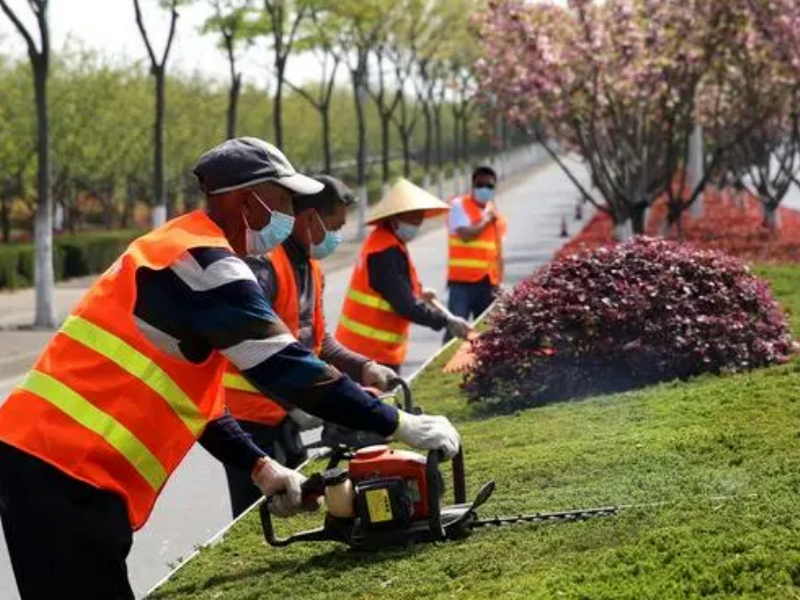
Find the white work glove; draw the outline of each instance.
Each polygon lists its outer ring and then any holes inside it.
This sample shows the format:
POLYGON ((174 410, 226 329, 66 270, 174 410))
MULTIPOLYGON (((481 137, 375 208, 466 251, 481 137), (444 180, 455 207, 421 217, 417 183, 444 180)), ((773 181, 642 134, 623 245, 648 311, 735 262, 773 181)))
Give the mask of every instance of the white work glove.
POLYGON ((420 294, 421 299, 426 302, 430 302, 438 298, 437 293, 435 289, 427 287, 423 287, 420 294))
POLYGON ((393 436, 395 440, 399 441, 416 448, 432 450, 442 450, 446 456, 451 458, 457 454, 460 448, 460 435, 446 417, 431 415, 415 415, 398 409, 398 426, 393 436))
POLYGON ((464 319, 460 317, 455 317, 447 321, 447 331, 453 336, 462 339, 467 339, 469 335, 473 330, 472 326, 464 319))
POLYGON ((367 387, 373 387, 383 391, 388 391, 389 387, 389 381, 397 377, 396 372, 391 368, 381 365, 374 361, 369 361, 362 367, 361 378, 361 383, 367 387))
POLYGON ((297 425, 301 431, 305 431, 318 428, 323 425, 323 420, 315 416, 309 414, 299 409, 296 408, 289 411, 288 415, 297 425))
POLYGON ((302 502, 301 486, 306 477, 296 471, 286 468, 270 458, 261 458, 252 475, 253 481, 268 500, 270 512, 279 517, 286 517, 296 514, 305 508, 302 502))

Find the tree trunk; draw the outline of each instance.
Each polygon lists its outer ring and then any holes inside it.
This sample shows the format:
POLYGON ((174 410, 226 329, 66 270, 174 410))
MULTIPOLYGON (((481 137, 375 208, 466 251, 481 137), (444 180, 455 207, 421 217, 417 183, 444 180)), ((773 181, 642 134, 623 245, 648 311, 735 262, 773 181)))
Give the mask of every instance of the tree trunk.
POLYGON ((469 165, 470 159, 469 134, 469 120, 466 115, 462 117, 461 126, 462 157, 462 161, 464 165, 469 165))
POLYGON ((226 130, 228 139, 235 138, 238 119, 238 109, 241 87, 241 75, 236 75, 232 82, 229 92, 229 100, 227 112, 227 125, 226 130))
POLYGON ((772 232, 780 231, 781 223, 779 211, 777 206, 773 206, 769 204, 763 204, 764 221, 763 219, 764 226, 772 232))
POLYGON ((630 221, 632 230, 634 235, 643 235, 645 227, 645 217, 647 206, 646 204, 636 204, 631 209, 631 217, 630 221))
POLYGON ((166 105, 165 90, 165 72, 162 66, 154 69, 154 74, 156 82, 156 101, 155 108, 156 112, 154 130, 154 197, 153 226, 157 227, 164 223, 168 217, 164 161, 165 127, 165 109, 166 105))
POLYGON ((410 178, 411 172, 411 151, 410 147, 411 143, 411 133, 406 130, 402 130, 400 133, 402 145, 403 159, 403 172, 406 179, 410 178))
POLYGON ((327 174, 331 174, 332 170, 332 158, 331 135, 330 110, 330 106, 323 106, 320 110, 322 121, 323 147, 323 154, 324 172, 327 174))
POLYGON ((36 290, 35 327, 44 328, 53 328, 56 324, 56 316, 54 300, 53 234, 52 229, 53 210, 50 189, 50 139, 47 88, 48 70, 47 57, 39 57, 33 61, 38 142, 37 146, 38 168, 37 187, 38 197, 35 226, 36 257, 34 274, 36 290))
POLYGON ((381 125, 381 140, 382 172, 382 182, 386 184, 391 180, 390 166, 390 118, 382 114, 380 117, 381 125))
POLYGON ((632 237, 630 220, 627 220, 621 223, 615 223, 614 228, 614 239, 620 242, 624 242, 630 240, 632 237))
POLYGON ((441 106, 434 106, 433 111, 434 141, 435 145, 436 167, 442 171, 444 159, 444 155, 442 143, 442 133, 441 110, 441 106))
POLYGON ((5 245, 10 243, 11 228, 10 213, 10 206, 11 202, 9 197, 5 192, 0 199, 0 230, 2 233, 2 240, 5 245))
POLYGON ((285 62, 279 62, 276 74, 276 85, 275 94, 273 98, 273 117, 274 145, 283 151, 283 123, 282 108, 283 92, 285 73, 285 62))
POLYGON ((423 163, 426 174, 430 172, 433 154, 433 119, 430 107, 427 103, 423 103, 423 114, 425 122, 424 148, 423 163))
POLYGON ((365 91, 363 87, 362 77, 355 73, 352 77, 353 92, 357 122, 357 163, 356 176, 360 201, 358 204, 358 213, 359 219, 358 223, 357 240, 361 240, 364 238, 366 215, 366 210, 368 201, 366 183, 366 127, 364 111, 364 101, 365 91))

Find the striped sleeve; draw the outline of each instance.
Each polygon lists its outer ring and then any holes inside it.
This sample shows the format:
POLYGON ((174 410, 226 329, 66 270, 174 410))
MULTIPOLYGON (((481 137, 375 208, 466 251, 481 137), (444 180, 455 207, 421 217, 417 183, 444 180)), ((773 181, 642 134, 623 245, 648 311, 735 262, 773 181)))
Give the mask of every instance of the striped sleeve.
POLYGON ((203 343, 211 350, 221 351, 242 373, 244 377, 264 394, 288 407, 298 407, 321 418, 352 428, 371 430, 388 436, 396 429, 397 415, 395 409, 376 400, 335 369, 322 361, 298 342, 274 312, 251 270, 239 257, 224 249, 200 248, 193 249, 171 266, 162 277, 163 281, 171 280, 170 285, 162 288, 161 306, 170 305, 172 310, 163 310, 161 325, 140 314, 136 316, 157 329, 169 328, 168 334, 183 343, 182 337, 203 343))

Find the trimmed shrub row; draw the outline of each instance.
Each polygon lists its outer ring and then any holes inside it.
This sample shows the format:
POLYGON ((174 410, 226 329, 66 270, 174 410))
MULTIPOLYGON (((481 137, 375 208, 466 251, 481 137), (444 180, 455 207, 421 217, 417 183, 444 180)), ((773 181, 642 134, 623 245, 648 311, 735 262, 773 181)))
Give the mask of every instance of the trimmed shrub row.
MULTIPOLYGON (((99 273, 106 269, 126 248, 130 242, 143 232, 124 230, 112 232, 97 232, 58 236, 54 240, 54 266, 56 281, 99 273)), ((34 277, 35 249, 33 244, 0 245, 0 289, 14 289, 33 285, 34 277)))

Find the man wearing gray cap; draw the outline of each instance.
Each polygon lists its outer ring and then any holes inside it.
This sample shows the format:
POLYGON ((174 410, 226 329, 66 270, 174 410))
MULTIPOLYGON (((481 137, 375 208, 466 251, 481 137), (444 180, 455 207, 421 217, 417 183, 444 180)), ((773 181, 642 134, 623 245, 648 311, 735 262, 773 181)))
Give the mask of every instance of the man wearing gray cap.
POLYGON ((420 448, 439 448, 452 457, 460 445, 458 433, 444 417, 405 414, 366 395, 360 387, 302 347, 275 314, 243 257, 269 251, 287 238, 293 227, 293 199, 322 191, 322 184, 297 173, 277 148, 253 137, 225 141, 201 157, 194 171, 208 199, 208 209, 181 216, 134 241, 109 269, 100 276, 49 343, 29 373, 0 408, 0 515, 21 600, 133 598, 125 563, 134 531, 144 525, 162 488, 196 440, 221 461, 248 472, 279 516, 300 511, 302 476, 267 457, 239 427, 226 410, 220 384, 229 360, 250 384, 277 401, 351 428, 368 429, 420 448))
MULTIPOLYGON (((344 347, 328 333, 324 315, 323 301, 324 277, 322 260, 334 252, 341 241, 341 229, 346 222, 348 208, 357 202, 354 194, 343 182, 331 176, 323 175, 314 178, 326 187, 316 195, 297 198, 295 204, 295 221, 292 233, 283 243, 267 255, 246 259, 272 308, 299 342, 322 359, 361 384, 386 390, 389 380, 395 376, 394 371, 344 347)), ((244 431, 252 436, 254 442, 282 464, 293 468, 305 461, 307 453, 300 437, 300 430, 321 426, 322 422, 297 409, 288 412, 283 406, 264 397, 239 374, 230 364, 223 381, 227 407, 244 431)), ((252 483, 247 474, 230 466, 225 466, 233 514, 236 518, 258 499, 259 491, 252 483)))

